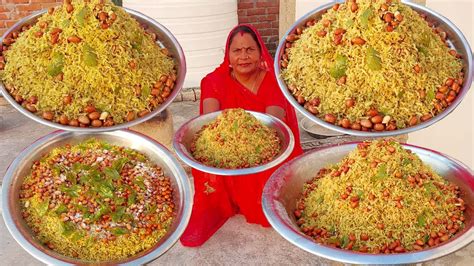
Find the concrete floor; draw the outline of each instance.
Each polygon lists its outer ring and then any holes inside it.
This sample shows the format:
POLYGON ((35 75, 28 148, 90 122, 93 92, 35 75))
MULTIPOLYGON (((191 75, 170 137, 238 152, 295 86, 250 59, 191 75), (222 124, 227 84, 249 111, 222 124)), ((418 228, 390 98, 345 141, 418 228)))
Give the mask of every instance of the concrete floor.
MULTIPOLYGON (((282 238, 274 230, 251 224, 247 224, 242 216, 238 215, 229 220, 214 236, 199 248, 185 248, 178 242, 166 253, 148 265, 243 265, 341 265, 339 263, 324 259, 308 253, 294 246, 282 238)), ((54 130, 26 118, 11 107, 0 97, 0 183, 9 164, 21 150, 38 138, 54 130)), ((0 224, 0 265, 41 265, 41 263, 32 257, 18 245, 8 232, 2 218, 0 224)), ((474 244, 472 243, 457 252, 445 257, 422 264, 425 265, 470 265, 474 259, 474 244)), ((173 116, 175 130, 186 121, 197 115, 198 107, 196 102, 180 102, 171 104, 169 109, 173 116)), ((308 148, 356 139, 348 136, 336 138, 317 140, 302 132, 301 136, 304 148, 308 148)))

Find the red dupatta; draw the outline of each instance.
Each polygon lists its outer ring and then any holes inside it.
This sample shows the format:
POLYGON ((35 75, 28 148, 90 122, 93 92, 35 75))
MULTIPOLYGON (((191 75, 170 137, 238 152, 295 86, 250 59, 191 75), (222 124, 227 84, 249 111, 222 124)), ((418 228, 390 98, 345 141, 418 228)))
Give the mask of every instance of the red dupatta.
POLYGON ((221 110, 231 108, 242 108, 247 110, 265 113, 266 106, 278 106, 285 110, 285 117, 284 121, 291 129, 295 138, 295 152, 301 153, 298 123, 295 111, 285 98, 279 87, 274 73, 273 60, 266 47, 260 35, 255 28, 250 25, 242 24, 238 26, 246 26, 254 32, 258 39, 261 49, 261 56, 266 66, 266 74, 256 94, 246 88, 231 76, 231 70, 229 58, 230 33, 227 39, 224 60, 222 64, 213 72, 206 76, 201 83, 201 91, 200 114, 203 114, 203 100, 207 98, 214 98, 219 101, 221 110))
MULTIPOLYGON (((192 168, 195 190, 193 211, 188 225, 180 240, 184 246, 200 246, 206 241, 226 222, 228 218, 238 213, 244 215, 248 223, 256 223, 266 227, 270 226, 263 213, 261 205, 261 197, 264 185, 270 176, 280 165, 271 169, 255 174, 239 176, 221 176, 205 173, 192 168)), ((294 110, 286 100, 279 88, 273 70, 273 61, 258 32, 251 25, 245 25, 256 33, 260 45, 262 58, 267 66, 267 71, 256 95, 231 77, 228 52, 230 33, 227 41, 224 62, 213 72, 206 76, 201 83, 200 113, 203 114, 203 100, 207 98, 214 98, 219 101, 220 109, 235 108, 240 108, 264 113, 267 106, 278 106, 284 109, 286 114, 284 121, 291 129, 295 138, 295 148, 287 161, 302 153, 300 142, 297 118, 294 110)))

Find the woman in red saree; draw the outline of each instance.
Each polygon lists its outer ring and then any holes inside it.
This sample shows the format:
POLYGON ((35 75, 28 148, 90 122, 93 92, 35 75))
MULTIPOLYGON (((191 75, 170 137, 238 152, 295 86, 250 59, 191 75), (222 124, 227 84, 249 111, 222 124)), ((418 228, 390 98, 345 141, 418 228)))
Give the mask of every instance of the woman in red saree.
MULTIPOLYGON (((296 115, 294 110, 284 97, 278 86, 273 69, 273 61, 258 32, 251 25, 239 25, 230 32, 227 40, 224 61, 215 71, 207 75, 201 83, 200 115, 230 108, 238 108, 270 114, 284 121, 291 129, 295 138, 295 147, 287 161, 302 153, 296 115)), ((264 185, 269 177, 279 166, 256 174, 237 176, 220 176, 206 173, 193 169, 192 173, 194 178, 195 191, 193 211, 188 226, 180 239, 183 246, 200 246, 207 240, 226 222, 228 218, 236 214, 244 215, 248 223, 255 223, 266 227, 270 226, 263 213, 261 205, 261 197, 264 185)))

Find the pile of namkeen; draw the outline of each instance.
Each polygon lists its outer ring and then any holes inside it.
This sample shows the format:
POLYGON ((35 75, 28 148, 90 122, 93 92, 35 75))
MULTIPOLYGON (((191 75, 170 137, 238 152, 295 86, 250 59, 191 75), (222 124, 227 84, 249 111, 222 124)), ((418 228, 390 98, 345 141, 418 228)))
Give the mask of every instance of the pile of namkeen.
POLYGON ((198 132, 194 138, 190 149, 194 158, 206 165, 221 168, 228 168, 232 169, 253 167, 264 164, 272 160, 280 151, 281 141, 274 129, 270 128, 263 124, 251 114, 242 109, 226 109, 214 121, 206 125, 198 132))
POLYGON ((294 213, 301 230, 316 242, 348 250, 372 253, 399 253, 422 250, 447 241, 464 228, 466 206, 460 195, 459 187, 445 180, 422 162, 416 155, 396 142, 388 140, 359 143, 356 149, 338 163, 319 170, 316 176, 305 184, 302 198, 298 202, 294 213))
POLYGON ((7 90, 17 102, 29 111, 47 120, 69 126, 92 127, 110 126, 130 121, 145 115, 164 102, 171 93, 176 80, 176 71, 174 62, 166 48, 161 48, 156 42, 157 35, 146 30, 123 9, 114 5, 108 0, 93 0, 87 1, 69 0, 56 8, 50 8, 48 12, 41 16, 34 25, 25 25, 18 31, 13 32, 3 40, 1 48, 0 77, 7 90))
POLYGON ((284 53, 281 58, 282 76, 298 103, 314 115, 327 122, 347 129, 369 131, 395 130, 413 126, 430 119, 452 104, 462 88, 464 74, 461 57, 456 51, 449 48, 447 33, 426 20, 426 16, 418 13, 398 0, 350 0, 341 4, 337 3, 317 20, 311 19, 288 36, 284 53))
POLYGON ((94 262, 109 261, 127 258, 152 247, 166 234, 175 214, 175 205, 173 201, 173 191, 169 177, 165 176, 162 169, 153 163, 143 154, 134 150, 113 145, 92 138, 82 143, 55 148, 33 164, 30 174, 24 179, 20 192, 21 209, 23 217, 34 233, 35 237, 49 248, 67 256, 94 262))

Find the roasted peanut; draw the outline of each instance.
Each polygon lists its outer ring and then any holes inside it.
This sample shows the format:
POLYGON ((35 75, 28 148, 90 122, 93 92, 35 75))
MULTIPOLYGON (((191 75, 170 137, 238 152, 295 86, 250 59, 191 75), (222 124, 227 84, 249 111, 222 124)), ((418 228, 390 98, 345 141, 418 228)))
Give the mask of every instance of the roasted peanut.
POLYGON ((426 114, 424 115, 419 119, 423 122, 426 121, 432 118, 432 115, 430 114, 426 114))
POLYGON ((151 113, 147 110, 144 110, 138 113, 139 118, 140 117, 142 117, 148 114, 149 113, 151 113))
POLYGON ((67 13, 69 13, 73 12, 74 8, 71 4, 66 4, 66 9, 67 13))
POLYGON ((347 77, 345 76, 343 76, 339 78, 336 83, 337 83, 337 85, 341 86, 345 84, 346 82, 347 77))
POLYGON ((82 115, 81 117, 80 115, 78 119, 79 123, 86 125, 89 125, 90 123, 90 119, 86 116, 82 115))
POLYGON ((417 124, 418 124, 418 120, 417 116, 412 116, 409 121, 409 123, 408 121, 409 126, 413 126, 417 124))
POLYGON ((351 98, 349 100, 348 98, 345 102, 346 107, 350 108, 354 106, 355 104, 355 100, 351 98))
POLYGON ((368 110, 367 113, 368 116, 373 117, 379 114, 379 113, 376 109, 372 108, 368 110))
POLYGON ((293 42, 298 39, 298 36, 295 34, 289 34, 286 38, 287 41, 289 42, 293 42))
POLYGON ((336 121, 336 117, 332 114, 327 114, 324 116, 324 120, 329 123, 334 124, 336 121))
POLYGON ((372 128, 372 123, 371 121, 367 119, 363 119, 362 121, 361 119, 360 125, 366 128, 372 128))
POLYGON ((71 120, 70 120, 68 124, 71 126, 77 127, 78 125, 79 127, 79 121, 77 119, 73 119, 71 120))
POLYGON ((415 68, 413 68, 416 73, 420 73, 421 72, 421 68, 418 64, 413 67, 415 68))
POLYGON ((69 124, 69 120, 67 116, 64 114, 62 114, 59 118, 59 123, 65 125, 69 124))
POLYGON ((78 37, 74 35, 75 36, 71 36, 67 38, 67 41, 70 43, 79 43, 81 42, 81 38, 78 37))
POLYGON ((360 123, 355 122, 355 124, 354 122, 351 126, 351 129, 356 130, 361 130, 361 126, 360 123))
POLYGON ((315 115, 319 114, 319 110, 313 105, 309 105, 307 109, 308 111, 315 115))
POLYGON ((98 16, 99 21, 103 22, 107 20, 108 16, 108 15, 107 13, 102 11, 102 12, 99 13, 98 16))
POLYGON ((102 125, 102 121, 98 119, 96 119, 92 121, 91 125, 94 127, 101 127, 102 125))
POLYGON ((350 120, 346 118, 342 119, 340 123, 343 128, 350 128, 351 124, 350 120))
POLYGON ((30 96, 27 100, 28 103, 35 104, 38 102, 38 97, 34 96, 30 96))
POLYGON ((321 30, 317 32, 317 35, 320 37, 325 37, 327 33, 325 30, 321 30))
POLYGON ((96 108, 92 105, 87 105, 84 109, 85 112, 87 113, 91 113, 96 111, 96 108))
POLYGON ((54 117, 54 116, 53 112, 49 111, 45 111, 44 113, 43 111, 42 117, 47 120, 52 121, 54 117))
POLYGON ((96 111, 92 112, 88 114, 89 119, 94 120, 99 119, 100 115, 100 113, 96 111))
POLYGON ((70 95, 66 95, 65 97, 64 95, 63 102, 63 103, 67 105, 71 103, 72 101, 72 97, 70 95))
POLYGON ((385 127, 382 123, 378 123, 374 125, 374 129, 377 131, 382 131, 386 128, 385 127))
POLYGON ((357 38, 353 38, 351 41, 352 44, 361 45, 365 44, 366 42, 365 40, 359 37, 355 37, 357 38))
POLYGON ((376 115, 370 118, 371 122, 375 124, 382 123, 383 119, 384 118, 380 115, 376 115))
POLYGON ((386 23, 390 23, 393 19, 393 14, 391 12, 387 12, 383 17, 383 19, 386 23))
POLYGON ((323 26, 325 27, 329 27, 331 25, 331 21, 327 19, 323 19, 322 22, 323 26))
POLYGON ((351 3, 351 7, 350 7, 352 12, 356 12, 358 9, 358 5, 354 2, 351 3))
POLYGON ((365 241, 369 240, 369 236, 365 233, 361 233, 360 238, 360 240, 365 241))
POLYGON ((342 28, 337 28, 334 32, 335 35, 340 35, 345 33, 347 31, 342 28))

